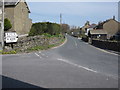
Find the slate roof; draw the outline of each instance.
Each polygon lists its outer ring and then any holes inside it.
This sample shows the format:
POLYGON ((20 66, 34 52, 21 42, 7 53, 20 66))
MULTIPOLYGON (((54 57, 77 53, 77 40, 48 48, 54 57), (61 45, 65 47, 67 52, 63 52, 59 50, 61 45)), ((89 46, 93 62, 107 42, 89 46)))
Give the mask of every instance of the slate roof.
MULTIPOLYGON (((6 6, 15 6, 22 0, 4 0, 5 7, 6 6)), ((27 6, 29 12, 30 14, 30 9, 29 8, 26 2, 25 3, 27 6)))
POLYGON ((17 4, 17 2, 18 4, 20 0, 4 0, 5 7, 6 6, 13 6, 17 4))
POLYGON ((88 27, 90 28, 94 28, 98 25, 95 24, 92 24, 88 27))
POLYGON ((107 32, 105 30, 101 29, 97 30, 90 30, 90 34, 107 34, 107 32))
POLYGON ((96 29, 103 29, 103 25, 108 22, 112 20, 116 21, 119 25, 120 23, 120 22, 117 21, 113 19, 109 19, 100 23, 95 27, 93 28, 96 29))

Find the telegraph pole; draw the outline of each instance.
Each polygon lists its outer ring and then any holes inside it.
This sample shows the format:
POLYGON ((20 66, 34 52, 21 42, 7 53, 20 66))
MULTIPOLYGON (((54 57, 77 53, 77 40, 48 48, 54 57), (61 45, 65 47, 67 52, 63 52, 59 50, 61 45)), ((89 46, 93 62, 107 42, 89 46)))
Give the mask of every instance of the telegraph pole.
POLYGON ((62 14, 60 12, 60 26, 62 23, 62 14))
POLYGON ((2 49, 4 46, 4 11, 5 5, 4 4, 4 0, 3 0, 2 11, 2 23, 3 21, 2 26, 2 49))
POLYGON ((62 34, 62 14, 60 12, 60 30, 62 34))
POLYGON ((0 25, 1 23, 0 30, 0 39, 2 40, 0 40, 2 48, 4 47, 4 0, 0 0, 1 5, 0 8, 0 25))

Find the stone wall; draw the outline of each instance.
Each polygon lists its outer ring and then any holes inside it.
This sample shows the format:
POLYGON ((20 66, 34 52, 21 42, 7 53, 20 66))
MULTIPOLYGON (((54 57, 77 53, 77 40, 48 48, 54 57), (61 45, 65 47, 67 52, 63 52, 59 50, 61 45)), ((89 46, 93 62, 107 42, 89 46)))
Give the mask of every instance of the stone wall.
POLYGON ((102 49, 110 50, 120 52, 120 42, 116 42, 106 41, 96 40, 92 40, 92 45, 93 45, 102 49))
POLYGON ((5 49, 3 50, 7 51, 14 50, 19 50, 24 51, 29 48, 31 48, 37 46, 53 45, 57 45, 60 44, 60 43, 63 38, 64 37, 58 37, 60 38, 56 37, 51 37, 51 38, 44 36, 33 36, 29 37, 25 37, 19 38, 18 42, 13 44, 13 48, 12 49, 11 44, 5 44, 5 49))

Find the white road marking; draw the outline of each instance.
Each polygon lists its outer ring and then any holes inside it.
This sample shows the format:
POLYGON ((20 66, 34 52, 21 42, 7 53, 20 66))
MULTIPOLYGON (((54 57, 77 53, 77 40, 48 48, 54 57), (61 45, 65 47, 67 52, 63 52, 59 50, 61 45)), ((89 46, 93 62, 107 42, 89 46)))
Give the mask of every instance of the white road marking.
POLYGON ((40 51, 39 52, 42 56, 49 57, 40 51))
MULTIPOLYGON (((58 58, 57 60, 61 61, 66 63, 77 67, 80 68, 84 69, 91 72, 98 73, 102 73, 91 69, 87 67, 82 66, 71 62, 67 60, 58 58)), ((118 76, 114 76, 109 74, 104 73, 105 76, 111 77, 115 79, 118 79, 118 76)))
POLYGON ((77 42, 75 40, 75 46, 77 46, 77 42))
POLYGON ((36 53, 35 54, 35 55, 41 58, 43 58, 41 56, 36 53))
POLYGON ((45 56, 45 54, 43 54, 40 50, 39 53, 43 56, 45 56))
POLYGON ((82 68, 88 71, 90 71, 96 73, 98 72, 96 71, 95 71, 89 68, 79 65, 78 65, 67 60, 57 58, 59 59, 56 60, 62 61, 66 63, 70 64, 77 67, 82 68))

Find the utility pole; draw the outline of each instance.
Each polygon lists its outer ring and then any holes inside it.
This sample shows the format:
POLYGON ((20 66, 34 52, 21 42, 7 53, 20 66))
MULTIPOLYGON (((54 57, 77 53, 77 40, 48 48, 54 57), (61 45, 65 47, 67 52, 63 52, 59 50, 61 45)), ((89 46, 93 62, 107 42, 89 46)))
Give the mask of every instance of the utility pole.
POLYGON ((60 26, 62 23, 62 14, 60 12, 60 26))
POLYGON ((2 48, 4 47, 4 0, 0 0, 0 6, 1 4, 0 9, 0 25, 1 23, 0 30, 0 39, 2 40, 0 40, 2 48))
POLYGON ((62 35, 62 14, 60 12, 60 29, 62 35))
POLYGON ((4 0, 3 0, 2 13, 2 23, 3 21, 2 28, 2 49, 4 46, 4 9, 5 5, 4 4, 4 0))
POLYGON ((118 20, 120 23, 120 0, 118 3, 118 20))

